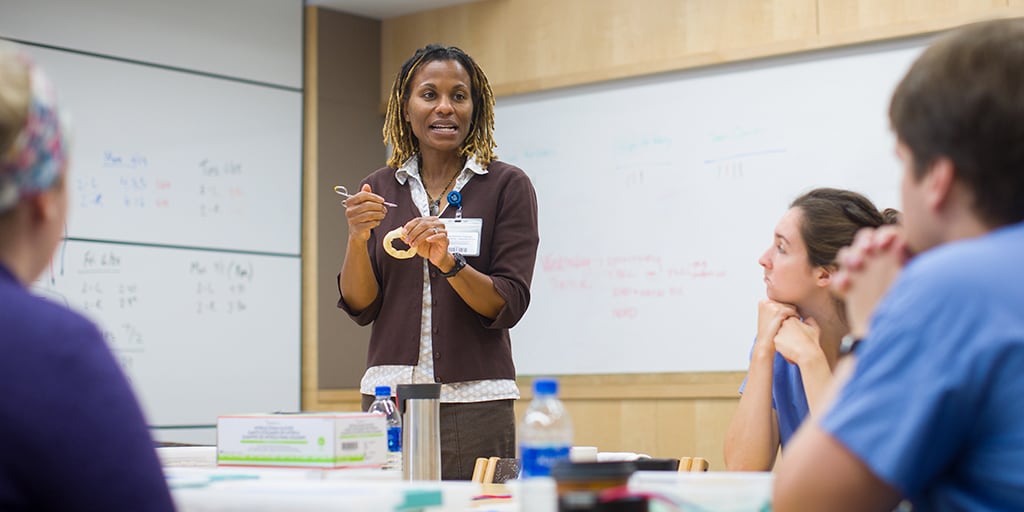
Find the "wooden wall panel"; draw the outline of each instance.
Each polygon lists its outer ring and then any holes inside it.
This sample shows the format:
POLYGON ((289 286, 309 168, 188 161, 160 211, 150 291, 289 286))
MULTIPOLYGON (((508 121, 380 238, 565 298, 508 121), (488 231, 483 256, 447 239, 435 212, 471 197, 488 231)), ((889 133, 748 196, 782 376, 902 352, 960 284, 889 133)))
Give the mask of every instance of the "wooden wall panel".
POLYGON ((320 9, 318 20, 318 125, 318 185, 314 192, 319 200, 318 211, 317 285, 318 331, 316 339, 319 356, 318 384, 320 388, 357 387, 365 366, 370 329, 359 326, 336 306, 338 295, 336 279, 346 248, 348 230, 340 197, 332 193, 333 185, 345 185, 352 191, 366 175, 385 164, 385 152, 380 130, 383 120, 376 107, 380 57, 379 49, 380 21, 320 9))
POLYGON ((819 0, 820 32, 824 37, 837 36, 852 36, 854 41, 872 40, 902 35, 926 33, 949 28, 965 23, 1002 15, 1007 9, 1007 0, 819 0))
POLYGON ((382 101, 398 69, 415 49, 433 41, 457 45, 470 52, 485 70, 497 95, 514 94, 848 44, 928 33, 987 18, 1024 15, 1023 0, 644 0, 484 0, 386 20, 382 23, 382 101))
POLYGON ((503 26, 509 1, 487 1, 466 4, 452 8, 439 9, 410 16, 390 19, 382 23, 381 50, 381 102, 385 103, 395 76, 404 62, 419 48, 431 43, 439 43, 458 46, 466 50, 478 60, 489 76, 492 71, 500 76, 503 72, 495 63, 510 62, 506 51, 507 37, 501 36, 502 32, 494 32, 497 28, 503 26))
POLYGON ((381 116, 376 107, 378 93, 380 22, 320 8, 306 7, 306 16, 304 177, 303 182, 303 355, 302 408, 316 408, 319 390, 357 386, 365 365, 369 329, 356 326, 336 305, 338 295, 335 278, 341 263, 347 235, 347 227, 339 197, 330 191, 335 183, 353 187, 371 171, 383 165, 385 152, 380 136, 381 116))
MULTIPOLYGON (((304 12, 304 87, 303 185, 302 224, 304 233, 318 233, 316 190, 318 186, 318 132, 317 128, 319 105, 317 99, 318 89, 318 70, 316 64, 318 57, 318 25, 317 8, 306 8, 304 12)), ((314 401, 319 389, 317 339, 319 314, 316 281, 319 281, 316 253, 318 244, 315 236, 303 236, 301 244, 302 257, 301 272, 303 281, 301 322, 302 340, 301 405, 304 410, 314 401)))
POLYGON ((307 404, 304 403, 304 410, 317 411, 359 411, 361 408, 361 395, 357 387, 347 389, 323 389, 319 390, 316 396, 307 404))
POLYGON ((497 95, 517 93, 678 69, 691 61, 705 64, 724 61, 719 52, 726 50, 771 47, 781 42, 792 44, 816 34, 815 0, 648 0, 641 2, 622 0, 492 0, 459 5, 419 14, 385 20, 382 26, 382 100, 396 71, 415 49, 433 41, 460 46, 472 55, 485 70, 497 95))
MULTIPOLYGON (((624 451, 642 453, 657 457, 701 456, 709 460, 712 469, 724 470, 723 447, 725 431, 738 403, 738 388, 744 376, 741 371, 686 374, 592 375, 560 376, 560 394, 569 411, 575 426, 575 445, 596 446, 602 451, 624 451)), ((322 390, 306 409, 311 410, 352 411, 359 410, 361 397, 356 389, 344 390, 322 390)), ((521 377, 516 381, 524 396, 515 405, 517 419, 522 418, 531 398, 532 377, 521 377)))

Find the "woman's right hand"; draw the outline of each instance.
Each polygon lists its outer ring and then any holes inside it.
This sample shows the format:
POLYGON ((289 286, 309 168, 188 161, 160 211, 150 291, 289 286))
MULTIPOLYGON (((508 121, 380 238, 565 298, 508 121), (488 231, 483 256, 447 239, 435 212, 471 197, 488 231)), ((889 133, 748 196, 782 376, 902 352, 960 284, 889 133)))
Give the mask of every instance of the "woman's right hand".
POLYGON ((797 312, 794 306, 774 301, 766 298, 760 300, 758 308, 758 328, 756 345, 760 347, 772 354, 775 352, 774 339, 779 331, 784 320, 790 317, 798 317, 797 312))
POLYGON ((385 217, 387 210, 382 197, 373 193, 369 184, 363 184, 361 190, 344 201, 346 218, 348 223, 350 240, 365 242, 369 239, 371 230, 377 227, 385 217))

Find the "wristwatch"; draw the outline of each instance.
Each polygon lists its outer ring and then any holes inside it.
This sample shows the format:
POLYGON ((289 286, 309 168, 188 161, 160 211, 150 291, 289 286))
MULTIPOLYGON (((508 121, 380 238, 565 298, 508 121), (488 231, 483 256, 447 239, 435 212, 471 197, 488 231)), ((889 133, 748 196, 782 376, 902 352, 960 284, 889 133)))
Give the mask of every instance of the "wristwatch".
POLYGON ((853 353, 857 346, 861 342, 861 338, 855 336, 851 333, 846 335, 841 339, 840 350, 840 354, 843 355, 853 353))
POLYGON ((457 273, 461 271, 466 265, 466 261, 464 257, 461 253, 451 253, 454 259, 454 264, 451 269, 447 272, 441 271, 438 269, 443 277, 448 278, 454 277, 457 273))

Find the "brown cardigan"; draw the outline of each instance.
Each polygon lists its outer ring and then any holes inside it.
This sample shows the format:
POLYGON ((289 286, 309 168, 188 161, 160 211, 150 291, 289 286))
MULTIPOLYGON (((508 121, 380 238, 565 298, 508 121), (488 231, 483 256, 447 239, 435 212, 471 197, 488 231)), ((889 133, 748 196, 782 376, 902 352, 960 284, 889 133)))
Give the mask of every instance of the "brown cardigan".
MULTIPOLYGON (((530 288, 539 241, 536 194, 527 175, 516 166, 496 161, 490 164, 487 174, 476 175, 460 190, 463 200, 463 217, 483 219, 480 256, 466 257, 467 265, 493 278, 495 289, 507 302, 493 321, 476 314, 457 294, 435 267, 430 267, 435 382, 449 383, 489 379, 515 379, 515 373, 508 330, 522 318, 530 302, 530 288)), ((403 185, 397 181, 394 168, 386 167, 373 172, 365 180, 375 193, 400 206, 390 209, 381 224, 371 232, 367 248, 380 291, 372 304, 362 311, 352 311, 341 297, 338 303, 360 326, 373 323, 367 360, 368 367, 383 365, 416 365, 418 358, 422 292, 422 257, 396 260, 385 253, 381 244, 385 233, 420 215, 413 202, 408 181, 403 185)), ((455 208, 449 207, 441 217, 454 218, 455 208)))

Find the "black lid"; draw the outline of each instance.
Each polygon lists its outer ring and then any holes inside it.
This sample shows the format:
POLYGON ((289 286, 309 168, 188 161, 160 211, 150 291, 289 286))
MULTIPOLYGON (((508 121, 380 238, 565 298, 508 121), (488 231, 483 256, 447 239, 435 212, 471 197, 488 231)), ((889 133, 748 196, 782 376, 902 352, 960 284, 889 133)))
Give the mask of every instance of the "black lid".
POLYGON ((677 471, 680 463, 679 459, 669 458, 653 458, 649 459, 638 459, 634 461, 637 471, 677 471))
POLYGON ((572 462, 563 460, 556 463, 552 469, 551 475, 555 480, 568 481, 579 481, 613 479, 626 479, 636 471, 636 466, 633 461, 591 462, 572 462))
POLYGON ((649 512, 648 498, 641 496, 629 496, 616 499, 608 502, 600 503, 596 509, 598 512, 649 512))
POLYGON ((396 387, 396 398, 399 405, 400 413, 404 415, 405 409, 405 401, 411 399, 439 399, 442 385, 439 383, 425 383, 423 384, 398 384, 396 387))
POLYGON ((397 393, 400 399, 440 399, 441 383, 425 383, 423 384, 401 384, 397 385, 397 393))
POLYGON ((593 492, 579 491, 577 492, 570 492, 560 496, 558 500, 558 512, 649 512, 648 499, 643 496, 628 496, 601 503, 598 493, 593 492))

